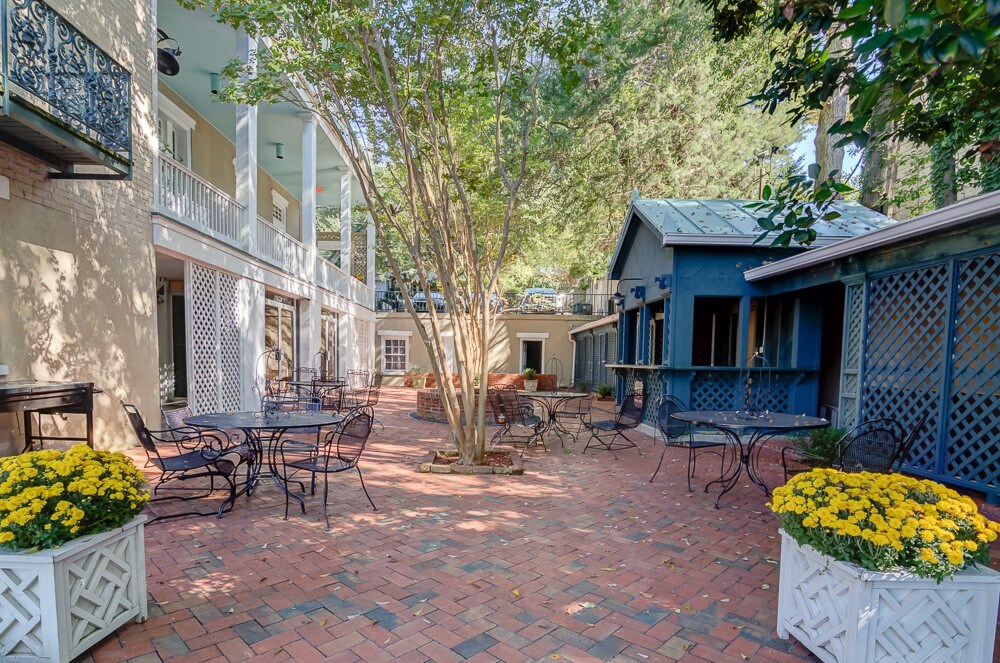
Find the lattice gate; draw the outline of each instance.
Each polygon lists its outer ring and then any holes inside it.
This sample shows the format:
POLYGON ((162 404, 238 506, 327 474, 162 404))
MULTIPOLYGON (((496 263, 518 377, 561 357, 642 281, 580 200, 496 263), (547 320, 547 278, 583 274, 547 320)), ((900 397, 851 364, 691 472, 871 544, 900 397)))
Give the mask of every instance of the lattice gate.
POLYGON ((238 318, 238 278, 189 261, 185 286, 185 301, 187 309, 188 393, 189 404, 194 412, 202 412, 236 410, 240 408, 240 342, 238 318))
POLYGON ((1000 253, 991 253, 959 258, 870 278, 867 284, 867 303, 861 391, 861 418, 865 420, 892 416, 909 429, 926 413, 930 415, 907 460, 907 469, 916 473, 995 494, 1000 493, 1000 391, 1000 253))
POLYGON ((367 320, 355 317, 352 322, 354 331, 353 364, 355 369, 360 370, 369 371, 374 364, 373 353, 374 348, 371 330, 372 324, 367 320))

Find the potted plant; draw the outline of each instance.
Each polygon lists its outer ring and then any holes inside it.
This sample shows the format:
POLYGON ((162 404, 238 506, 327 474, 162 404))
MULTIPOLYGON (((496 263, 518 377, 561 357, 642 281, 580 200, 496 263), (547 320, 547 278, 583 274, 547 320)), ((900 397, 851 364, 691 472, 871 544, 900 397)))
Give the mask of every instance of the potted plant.
POLYGON ((522 373, 524 380, 524 387, 525 391, 532 392, 536 392, 538 387, 537 372, 534 368, 525 368, 522 373))
POLYGON ((810 467, 830 467, 836 459, 840 440, 845 436, 846 430, 842 428, 820 428, 812 430, 805 434, 790 436, 790 440, 800 451, 796 461, 810 467))
POLYGON ((603 384, 599 384, 594 387, 594 391, 597 396, 597 400, 604 401, 610 400, 612 396, 613 392, 613 388, 611 385, 603 384))
POLYGON ((423 389, 426 384, 426 375, 423 368, 418 365, 412 365, 406 372, 406 376, 409 376, 413 388, 418 389, 423 389))
POLYGON ((71 661, 131 619, 142 621, 147 618, 147 605, 144 527, 146 516, 138 515, 150 498, 143 476, 129 458, 119 453, 96 451, 82 444, 65 451, 43 450, 0 459, 0 596, 5 597, 2 612, 8 625, 0 635, 0 658, 22 661, 71 661))
POLYGON ((777 631, 782 639, 793 635, 824 662, 906 661, 912 663, 959 661, 982 663, 992 662, 1000 588, 1000 574, 986 567, 990 545, 1000 533, 1000 524, 985 519, 971 499, 937 483, 896 474, 848 473, 830 469, 816 469, 796 476, 774 491, 770 507, 780 521, 782 538, 777 631))

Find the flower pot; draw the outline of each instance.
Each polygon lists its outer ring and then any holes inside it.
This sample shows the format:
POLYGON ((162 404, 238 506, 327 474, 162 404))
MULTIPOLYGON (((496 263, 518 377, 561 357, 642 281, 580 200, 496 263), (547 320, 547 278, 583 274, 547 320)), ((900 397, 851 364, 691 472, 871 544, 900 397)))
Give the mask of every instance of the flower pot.
POLYGON ((1000 587, 1000 574, 988 568, 966 568, 941 583, 906 572, 873 572, 832 558, 807 545, 803 546, 782 530, 777 633, 783 640, 792 635, 824 662, 861 663, 876 662, 937 663, 944 661, 961 661, 969 663, 988 663, 992 661, 1000 587))
POLYGON ((426 375, 414 375, 412 378, 412 384, 415 389, 421 389, 425 388, 426 384, 426 375))
POLYGON ((139 515, 122 527, 72 540, 57 548, 30 553, 24 552, 0 553, 0 622, 5 628, 0 634, 0 660, 21 661, 69 662, 131 620, 144 621, 147 617, 146 568, 144 542, 145 515, 139 515))
POLYGON ((538 385, 538 380, 530 380, 524 379, 524 387, 525 391, 532 392, 537 391, 538 385))

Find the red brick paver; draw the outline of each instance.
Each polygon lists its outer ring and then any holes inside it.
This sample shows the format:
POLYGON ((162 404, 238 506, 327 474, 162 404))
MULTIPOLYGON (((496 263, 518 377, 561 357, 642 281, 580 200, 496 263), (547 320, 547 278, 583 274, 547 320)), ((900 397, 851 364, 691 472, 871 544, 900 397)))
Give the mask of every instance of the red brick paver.
MULTIPOLYGON (((386 428, 375 433, 363 460, 366 482, 379 511, 371 511, 355 475, 336 476, 332 500, 332 532, 325 531, 320 501, 307 499, 307 513, 282 520, 283 501, 273 484, 242 500, 226 517, 167 521, 146 527, 150 620, 122 628, 83 657, 97 662, 174 660, 407 661, 496 661, 567 660, 761 662, 813 660, 802 646, 775 636, 779 545, 776 523, 761 492, 745 481, 728 494, 721 509, 714 509, 714 496, 700 492, 706 477, 696 479, 696 493, 688 494, 685 481, 686 453, 671 449, 655 485, 648 482, 661 450, 648 438, 637 434, 643 456, 634 451, 582 453, 583 440, 564 452, 553 437, 548 451, 528 450, 523 478, 418 474, 415 470, 421 455, 449 436, 446 426, 412 420, 413 390, 385 389, 378 413, 386 428)), ((765 462, 765 476, 772 486, 780 481, 780 467, 765 462)), ((707 461, 701 467, 706 476, 714 467, 707 461)))

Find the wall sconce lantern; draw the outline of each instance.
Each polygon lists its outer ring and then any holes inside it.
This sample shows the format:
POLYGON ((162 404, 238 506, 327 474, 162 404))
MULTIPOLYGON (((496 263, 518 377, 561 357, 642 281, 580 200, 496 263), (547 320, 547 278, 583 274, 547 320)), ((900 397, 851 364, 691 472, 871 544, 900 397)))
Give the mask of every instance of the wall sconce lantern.
MULTIPOLYGON (((610 300, 618 311, 622 310, 626 299, 625 295, 619 292, 621 283, 628 281, 641 281, 641 278, 627 278, 618 280, 618 287, 615 292, 610 296, 610 300)), ((634 293, 637 288, 633 288, 630 290, 634 293)), ((643 297, 645 293, 644 285, 643 288, 643 297)))
POLYGON ((284 147, 283 143, 275 143, 275 155, 278 160, 284 159, 284 147))
POLYGON ((161 29, 157 29, 158 36, 157 45, 157 68, 158 72, 167 76, 174 76, 178 74, 180 69, 177 58, 182 54, 179 44, 176 40, 170 37, 161 29), (165 41, 174 43, 172 47, 162 46, 159 45, 165 41))
POLYGON ((216 95, 220 92, 220 75, 217 73, 210 73, 210 88, 211 94, 216 95))

